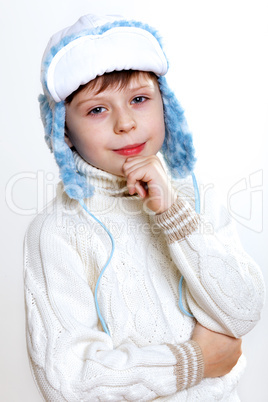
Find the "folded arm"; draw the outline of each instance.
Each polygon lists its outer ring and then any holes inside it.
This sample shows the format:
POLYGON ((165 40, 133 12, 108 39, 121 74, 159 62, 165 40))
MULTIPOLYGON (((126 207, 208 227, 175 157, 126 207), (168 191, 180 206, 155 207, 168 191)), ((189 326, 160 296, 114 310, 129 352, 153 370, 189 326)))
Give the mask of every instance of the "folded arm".
POLYGON ((222 207, 218 207, 213 195, 213 191, 209 190, 206 195, 202 214, 198 216, 189 200, 179 196, 174 204, 164 213, 155 216, 155 220, 162 228, 165 234, 172 259, 185 279, 183 289, 185 302, 197 321, 207 328, 211 330, 239 338, 251 330, 259 320, 265 293, 263 277, 257 264, 245 253, 238 239, 234 225, 227 211, 222 207))

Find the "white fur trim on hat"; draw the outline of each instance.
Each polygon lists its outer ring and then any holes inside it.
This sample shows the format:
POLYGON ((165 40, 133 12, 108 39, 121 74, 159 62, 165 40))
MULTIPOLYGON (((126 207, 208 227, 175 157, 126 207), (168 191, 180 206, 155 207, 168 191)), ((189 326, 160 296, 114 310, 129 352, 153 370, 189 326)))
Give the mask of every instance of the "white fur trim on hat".
POLYGON ((126 70, 152 71, 157 75, 164 75, 167 71, 168 67, 166 58, 156 38, 149 32, 141 28, 135 27, 123 27, 112 28, 99 35, 88 35, 82 36, 70 42, 56 53, 49 66, 47 73, 47 86, 50 93, 55 102, 59 102, 63 100, 80 86, 107 72, 126 70))

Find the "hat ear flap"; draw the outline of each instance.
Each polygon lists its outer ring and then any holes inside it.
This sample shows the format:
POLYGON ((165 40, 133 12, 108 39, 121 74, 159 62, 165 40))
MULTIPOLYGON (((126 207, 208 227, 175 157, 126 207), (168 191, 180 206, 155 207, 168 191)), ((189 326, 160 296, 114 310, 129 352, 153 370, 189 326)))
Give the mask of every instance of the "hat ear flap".
POLYGON ((76 167, 74 160, 73 153, 65 141, 65 101, 58 102, 60 103, 55 103, 52 129, 53 133, 52 138, 52 146, 56 161, 60 169, 60 176, 64 184, 64 190, 70 197, 78 200, 89 197, 93 195, 94 187, 87 182, 86 178, 78 173, 76 167))
POLYGON ((54 103, 53 113, 45 95, 40 95, 39 97, 41 116, 45 129, 45 139, 50 149, 54 154, 55 158, 60 170, 60 176, 64 184, 64 191, 72 198, 77 199, 81 199, 89 197, 93 195, 94 187, 87 182, 86 178, 82 176, 77 172, 72 151, 71 150, 65 141, 65 102, 54 103))
POLYGON ((40 109, 41 119, 44 126, 45 132, 45 140, 51 152, 53 151, 52 149, 51 134, 52 130, 52 126, 53 114, 46 96, 42 94, 40 94, 38 98, 40 109))
POLYGON ((184 112, 175 95, 170 89, 168 85, 165 77, 161 76, 158 79, 163 102, 165 125, 166 132, 165 133, 165 139, 161 151, 167 164, 169 167, 172 175, 175 176, 185 177, 191 173, 192 173, 196 159, 194 155, 195 153, 192 140, 192 136, 189 130, 184 114, 184 112))

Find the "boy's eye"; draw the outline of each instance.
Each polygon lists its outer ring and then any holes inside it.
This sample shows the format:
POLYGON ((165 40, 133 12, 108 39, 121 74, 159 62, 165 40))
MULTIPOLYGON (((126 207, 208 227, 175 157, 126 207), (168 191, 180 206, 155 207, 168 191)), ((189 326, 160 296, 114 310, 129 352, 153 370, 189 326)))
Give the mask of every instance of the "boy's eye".
POLYGON ((103 107, 97 107, 95 108, 91 110, 90 110, 88 114, 96 115, 99 114, 103 113, 106 109, 103 107))
POLYGON ((133 103, 136 104, 141 103, 147 100, 147 98, 143 96, 138 96, 134 98, 131 102, 133 105, 133 103))

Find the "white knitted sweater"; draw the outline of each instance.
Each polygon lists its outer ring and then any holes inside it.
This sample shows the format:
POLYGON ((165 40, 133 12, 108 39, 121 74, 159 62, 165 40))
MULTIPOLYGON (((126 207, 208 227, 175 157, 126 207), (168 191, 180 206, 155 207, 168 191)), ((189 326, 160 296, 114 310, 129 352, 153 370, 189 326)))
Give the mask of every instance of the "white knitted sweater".
POLYGON ((209 329, 239 337, 247 333, 259 319, 264 297, 264 286, 262 276, 257 266, 242 250, 227 212, 216 207, 211 190, 206 193, 200 217, 195 213, 192 180, 177 181, 178 200, 166 213, 155 216, 144 210, 142 200, 126 193, 125 180, 94 168, 75 155, 77 169, 91 180, 95 187, 95 195, 86 201, 87 208, 112 232, 115 243, 115 253, 100 282, 98 296, 100 308, 111 335, 104 333, 99 322, 94 301, 94 289, 99 275, 111 252, 111 242, 106 232, 82 209, 77 201, 69 199, 59 184, 57 196, 53 203, 30 224, 25 241, 25 290, 27 317, 27 338, 29 355, 35 379, 46 401, 153 401, 237 401, 236 386, 245 365, 243 356, 229 375, 214 379, 203 379, 203 359, 198 345, 190 339, 196 320, 181 313, 178 307, 178 285, 181 275, 184 275, 183 296, 184 307, 194 315, 197 321, 209 329))

